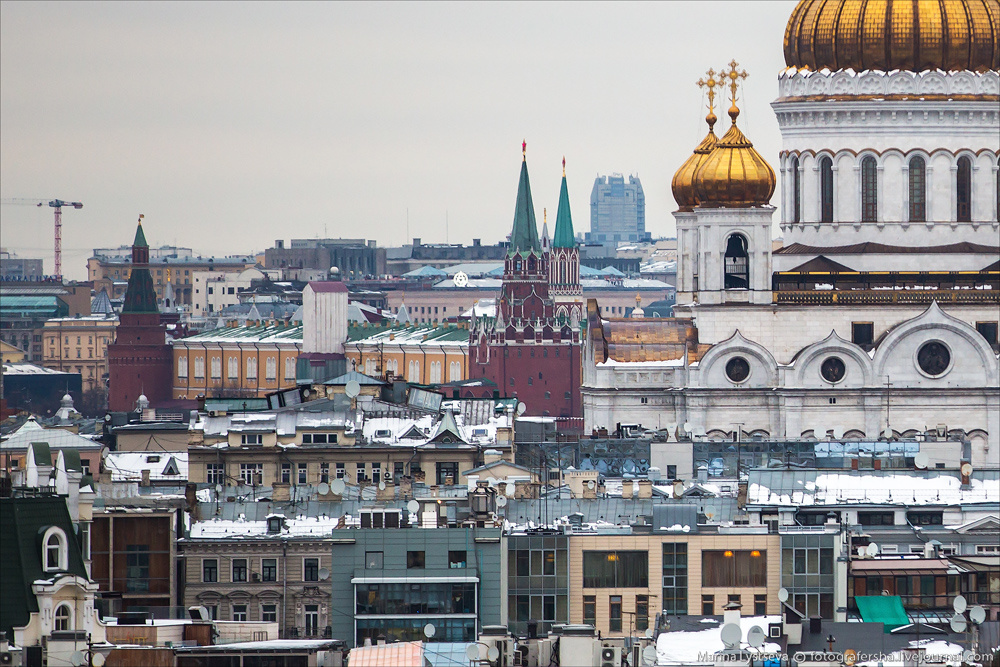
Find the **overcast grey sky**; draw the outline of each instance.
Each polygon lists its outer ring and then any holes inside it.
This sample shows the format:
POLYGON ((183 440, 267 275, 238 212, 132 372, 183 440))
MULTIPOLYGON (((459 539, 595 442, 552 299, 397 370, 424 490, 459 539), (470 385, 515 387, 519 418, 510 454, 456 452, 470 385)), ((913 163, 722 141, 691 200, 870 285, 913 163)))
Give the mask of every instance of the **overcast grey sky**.
MULTIPOLYGON (((749 71, 739 125, 774 167, 781 141, 769 104, 776 94, 784 27, 795 3, 789 2, 540 3, 111 3, 3 2, 0 6, 0 196, 80 199, 85 208, 64 213, 64 274, 82 279, 91 249, 129 243, 141 212, 150 245, 175 244, 216 255, 261 251, 279 238, 366 237, 387 245, 399 245, 412 236, 428 242, 495 242, 510 232, 523 138, 526 142, 534 201, 540 224, 543 206, 554 216, 565 154, 575 229, 589 230, 589 196, 596 174, 638 174, 646 192, 647 228, 655 236, 674 235, 671 176, 705 134, 703 96, 693 82, 734 58, 749 71)), ((46 271, 52 271, 52 210, 4 205, 0 244, 22 256, 44 257, 46 271)), ((721 133, 729 126, 724 112, 719 112, 721 133)))

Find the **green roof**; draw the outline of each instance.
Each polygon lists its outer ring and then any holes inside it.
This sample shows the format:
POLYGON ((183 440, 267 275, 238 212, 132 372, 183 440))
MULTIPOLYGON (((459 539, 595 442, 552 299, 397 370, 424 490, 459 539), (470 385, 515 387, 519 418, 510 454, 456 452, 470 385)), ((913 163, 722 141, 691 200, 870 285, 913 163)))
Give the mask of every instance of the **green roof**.
POLYGON ((566 177, 563 175, 561 186, 555 230, 552 245, 555 248, 574 248, 576 245, 571 214, 566 177))
POLYGON ((140 222, 137 226, 135 237, 133 244, 133 246, 144 247, 149 247, 144 234, 142 226, 140 222))
POLYGON ((533 251, 537 254, 541 254, 540 244, 537 231, 537 226, 531 194, 526 159, 522 161, 513 225, 508 254, 527 253, 533 251))
POLYGON ((129 278, 122 313, 128 314, 137 313, 158 313, 157 299, 153 282, 149 269, 145 266, 133 266, 129 278))
POLYGON ((50 466, 53 464, 49 444, 46 442, 33 442, 29 445, 33 453, 34 463, 40 466, 50 466))
POLYGON ((887 633, 896 628, 908 625, 910 621, 904 609, 900 596, 893 596, 880 595, 876 596, 854 596, 863 622, 884 623, 884 631, 887 633))

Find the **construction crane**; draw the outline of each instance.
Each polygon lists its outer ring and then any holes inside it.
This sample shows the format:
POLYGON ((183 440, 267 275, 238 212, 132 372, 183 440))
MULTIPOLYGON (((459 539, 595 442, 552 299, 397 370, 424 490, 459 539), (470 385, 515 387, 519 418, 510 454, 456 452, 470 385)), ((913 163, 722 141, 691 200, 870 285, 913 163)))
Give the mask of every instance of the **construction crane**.
POLYGON ((40 208, 46 204, 54 209, 54 274, 60 278, 62 275, 61 267, 62 223, 62 206, 71 206, 75 209, 82 209, 83 205, 81 202, 72 202, 56 199, 48 201, 37 199, 16 198, 14 199, 3 199, 0 203, 7 205, 32 205, 40 208))

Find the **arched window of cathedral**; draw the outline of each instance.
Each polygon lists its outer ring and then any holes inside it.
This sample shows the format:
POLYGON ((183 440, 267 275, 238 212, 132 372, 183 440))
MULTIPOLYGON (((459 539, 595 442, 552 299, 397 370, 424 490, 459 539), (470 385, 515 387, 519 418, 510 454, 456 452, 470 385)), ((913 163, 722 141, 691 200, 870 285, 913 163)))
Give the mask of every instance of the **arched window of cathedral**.
POLYGON ((749 268, 748 245, 747 239, 740 234, 733 234, 728 237, 724 260, 724 289, 747 289, 749 285, 749 268))
POLYGON ((833 209, 834 187, 832 163, 832 158, 825 156, 820 161, 821 207, 821 222, 833 222, 833 209))
POLYGON ((909 222, 926 222, 926 162, 921 156, 914 156, 909 162, 908 172, 909 216, 909 222))
POLYGON ((797 157, 793 157, 791 163, 793 198, 793 222, 797 223, 801 222, 801 194, 799 168, 799 161, 797 157))
POLYGON ((967 156, 961 156, 958 161, 956 190, 957 196, 957 221, 962 222, 971 222, 971 216, 972 164, 971 159, 967 156))
POLYGON ((862 160, 861 167, 861 173, 862 185, 861 189, 862 211, 862 222, 873 222, 877 220, 877 164, 875 158, 871 156, 867 156, 862 160))

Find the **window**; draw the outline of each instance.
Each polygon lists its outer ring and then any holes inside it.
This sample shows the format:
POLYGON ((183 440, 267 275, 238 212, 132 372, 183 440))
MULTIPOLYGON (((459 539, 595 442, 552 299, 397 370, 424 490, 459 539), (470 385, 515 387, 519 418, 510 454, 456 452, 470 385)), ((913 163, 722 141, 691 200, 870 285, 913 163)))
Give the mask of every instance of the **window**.
POLYGON ((956 196, 957 202, 957 221, 962 222, 970 222, 972 217, 972 200, 971 196, 972 184, 972 164, 971 159, 967 156, 963 156, 958 159, 957 168, 956 196))
POLYGON ((648 588, 648 552, 642 551, 585 551, 583 565, 583 588, 648 588))
POLYGON ((329 463, 325 462, 320 464, 320 483, 328 483, 330 476, 330 468, 329 463))
POLYGON ((425 551, 407 551, 407 569, 421 569, 425 567, 425 551))
POLYGON ((797 223, 801 222, 801 197, 799 167, 799 161, 797 157, 793 156, 790 166, 791 173, 793 200, 792 222, 797 223))
POLYGON ((177 370, 179 378, 187 378, 188 375, 187 358, 186 356, 179 356, 178 359, 178 370, 177 370))
POLYGON ((715 595, 701 595, 701 616, 715 616, 715 595))
POLYGON ((467 551, 449 551, 448 557, 450 569, 455 569, 466 568, 467 558, 467 551))
POLYGON ((305 558, 303 561, 303 581, 319 581, 319 558, 305 558))
POLYGON ((858 512, 858 521, 861 526, 889 526, 894 525, 894 513, 890 511, 888 512, 858 512))
POLYGON ((667 465, 667 479, 672 480, 677 480, 677 465, 667 465))
POLYGON ((384 561, 384 552, 380 551, 366 551, 365 566, 366 569, 382 569, 384 561))
POLYGON ((273 558, 266 558, 261 560, 261 580, 265 582, 274 582, 277 578, 277 560, 273 558))
POLYGON ((687 590, 688 586, 687 553, 687 543, 664 543, 662 560, 663 572, 662 592, 663 610, 669 615, 687 615, 687 590))
POLYGON ((766 556, 766 550, 704 550, 702 554, 702 587, 766 587, 767 583, 766 556))
POLYGON ((281 463, 281 482, 285 484, 289 484, 291 475, 291 463, 281 463))
POLYGON ((926 164, 924 159, 918 155, 909 160, 908 179, 909 211, 909 222, 926 222, 926 164))
POLYGON ((210 362, 211 378, 214 379, 221 380, 222 375, 221 366, 221 357, 213 357, 210 362))
POLYGON ((68 563, 67 542, 65 534, 60 528, 54 526, 47 529, 44 535, 43 542, 43 561, 45 571, 64 570, 68 569, 68 563))
POLYGON ((766 594, 754 594, 754 616, 762 616, 766 615, 766 594))
POLYGON ((749 265, 748 248, 748 240, 740 234, 731 234, 727 240, 724 261, 724 289, 747 289, 749 285, 749 276, 748 269, 749 265))
POLYGON ((263 464, 242 463, 240 466, 240 479, 243 484, 248 485, 256 485, 262 483, 261 476, 262 476, 263 464))
POLYGON ((196 357, 194 360, 194 377, 197 379, 204 379, 205 375, 205 361, 203 357, 196 357))
POLYGON ((834 184, 832 159, 828 156, 824 156, 820 161, 819 165, 820 169, 820 193, 821 205, 820 218, 821 222, 833 222, 833 216, 834 184))
POLYGON ((877 220, 877 164, 875 158, 871 156, 866 156, 861 163, 861 180, 862 222, 873 222, 877 220))
POLYGON ((284 377, 286 381, 294 380, 296 376, 295 371, 295 357, 286 357, 284 365, 284 377))
POLYGON ((126 545, 126 592, 148 592, 150 571, 149 562, 149 546, 145 545, 126 545))
POLYGON ((991 346, 997 346, 998 342, 998 322, 995 321, 991 322, 988 321, 984 322, 976 322, 976 330, 984 337, 991 346))
POLYGON ((307 464, 301 463, 298 466, 298 474, 297 476, 298 484, 303 485, 307 483, 307 473, 308 471, 307 464))
MULTIPOLYGON (((81 554, 84 560, 91 560, 91 537, 90 522, 79 522, 78 536, 81 549, 81 554)), ((84 475, 89 475, 88 466, 84 466, 84 475)))
POLYGON ((852 342, 864 348, 873 345, 874 339, 873 322, 852 322, 852 342))
POLYGON ((907 512, 907 521, 911 524, 915 526, 942 525, 943 516, 943 512, 907 512))
POLYGON ((247 359, 246 366, 246 378, 249 380, 256 380, 258 376, 257 359, 253 357, 247 359))
POLYGON ((596 596, 584 596, 583 601, 583 624, 596 625, 596 596))
POLYGON ((268 357, 265 361, 265 376, 266 380, 271 381, 276 380, 277 374, 277 363, 276 359, 272 357, 268 357))
POLYGON ((232 560, 232 582, 247 582, 247 558, 237 558, 232 560))
POLYGON ((635 606, 635 630, 644 632, 649 626, 649 620, 648 616, 649 610, 649 599, 648 595, 637 595, 635 606))
POLYGON ((227 377, 230 379, 236 379, 238 376, 238 372, 239 365, 238 358, 232 356, 228 358, 227 365, 227 377))
POLYGON ((622 632, 622 596, 618 595, 609 596, 609 632, 622 632))
POLYGON ((238 621, 245 622, 248 620, 247 615, 247 609, 248 605, 244 604, 234 604, 232 608, 232 621, 238 621))
POLYGON ((355 481, 360 482, 367 481, 366 468, 366 463, 356 463, 356 476, 355 481))
POLYGON ((241 437, 242 444, 247 445, 259 445, 263 444, 263 439, 262 434, 243 434, 241 437))
POLYGON ((69 631, 72 627, 71 611, 69 605, 65 604, 61 604, 56 609, 55 614, 54 631, 69 631))
POLYGON ((305 633, 306 636, 314 636, 318 634, 319 616, 319 605, 313 604, 304 605, 305 633))
POLYGON ((344 479, 346 476, 345 463, 339 462, 335 464, 336 466, 336 479, 344 479))
POLYGON ((206 482, 210 484, 220 484, 224 483, 224 479, 223 464, 219 463, 208 463, 206 466, 206 482))
POLYGON ((436 464, 437 474, 437 485, 452 485, 458 483, 459 477, 458 462, 439 462, 436 464))
POLYGON ((261 620, 264 622, 277 622, 277 605, 274 603, 265 603, 261 605, 261 620))
POLYGON ((202 564, 202 582, 207 583, 214 583, 218 582, 218 560, 213 558, 214 559, 203 559, 202 564))

